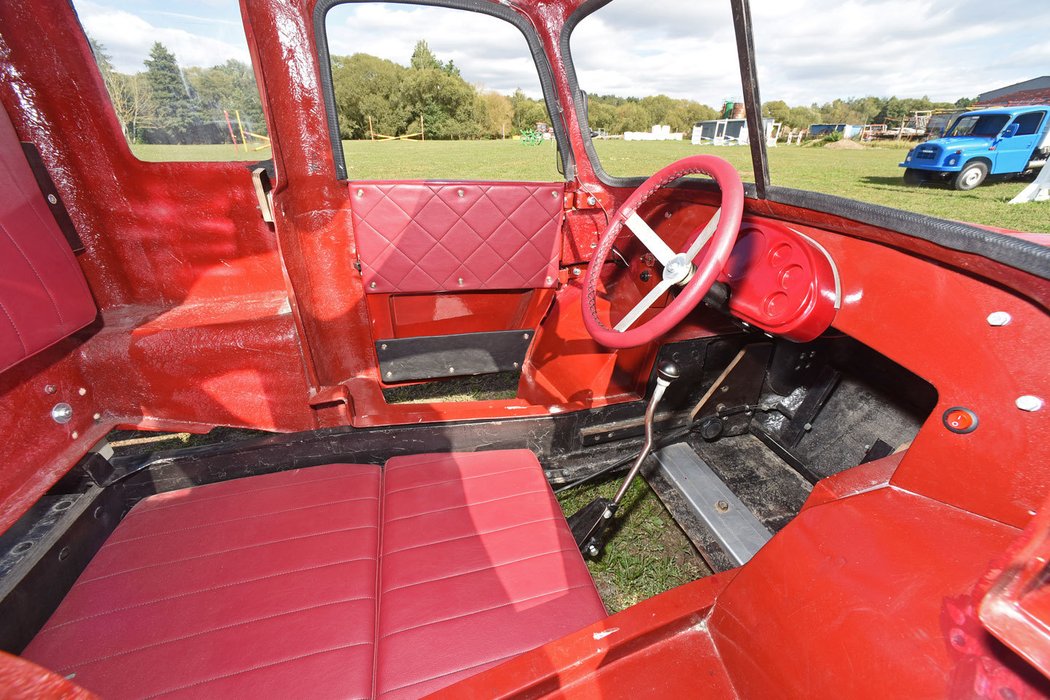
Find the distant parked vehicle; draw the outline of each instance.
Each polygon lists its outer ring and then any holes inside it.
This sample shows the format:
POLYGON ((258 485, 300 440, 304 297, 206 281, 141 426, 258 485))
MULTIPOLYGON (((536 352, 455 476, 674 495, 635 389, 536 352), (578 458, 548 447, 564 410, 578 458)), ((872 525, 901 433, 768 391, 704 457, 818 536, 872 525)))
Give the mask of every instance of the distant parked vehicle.
POLYGON ((1019 175, 1044 167, 1050 154, 1050 106, 1042 105, 972 111, 961 114, 947 130, 943 137, 921 143, 911 149, 900 167, 905 168, 904 183, 915 185, 936 180, 948 180, 956 190, 973 190, 991 176, 1019 175))

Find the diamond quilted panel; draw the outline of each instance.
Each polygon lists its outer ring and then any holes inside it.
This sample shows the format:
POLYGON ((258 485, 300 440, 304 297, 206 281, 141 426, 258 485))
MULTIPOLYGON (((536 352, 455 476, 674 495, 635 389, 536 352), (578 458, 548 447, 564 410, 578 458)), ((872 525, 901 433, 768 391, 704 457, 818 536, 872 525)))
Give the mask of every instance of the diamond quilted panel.
POLYGON ((353 222, 366 290, 372 293, 417 292, 538 288, 554 286, 560 257, 563 186, 516 183, 489 183, 453 184, 372 182, 350 184, 353 222))

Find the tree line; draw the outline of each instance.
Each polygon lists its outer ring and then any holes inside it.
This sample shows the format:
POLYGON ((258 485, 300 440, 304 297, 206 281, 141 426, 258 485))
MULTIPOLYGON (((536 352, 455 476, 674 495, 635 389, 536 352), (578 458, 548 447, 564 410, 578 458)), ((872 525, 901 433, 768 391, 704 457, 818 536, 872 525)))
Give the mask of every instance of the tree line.
POLYGON ((822 104, 813 103, 809 106, 789 106, 786 102, 778 100, 763 103, 763 116, 770 117, 790 128, 806 128, 812 124, 899 124, 909 118, 916 111, 966 109, 974 103, 974 99, 962 98, 954 102, 934 101, 925 96, 920 98, 901 98, 893 97, 883 98, 869 96, 861 98, 838 99, 822 104))
MULTIPOLYGON (((488 139, 506 137, 551 121, 544 101, 528 97, 520 88, 508 96, 469 84, 453 61, 442 62, 423 40, 419 40, 406 65, 364 53, 332 57, 333 84, 340 131, 343 139, 369 139, 372 135, 399 136, 424 132, 427 139, 488 139)), ((239 112, 246 131, 267 133, 259 94, 251 66, 233 59, 209 68, 180 68, 174 54, 161 43, 155 42, 141 72, 124 74, 115 69, 104 45, 90 41, 120 123, 132 143, 228 143, 230 136, 225 114, 239 112)), ((586 97, 589 128, 617 135, 627 131, 647 131, 654 124, 670 125, 673 131, 689 134, 695 122, 721 117, 720 111, 699 102, 659 95, 640 98, 598 94, 586 97)), ((880 98, 870 96, 795 107, 779 100, 763 103, 763 113, 790 128, 805 128, 814 123, 899 123, 916 110, 966 108, 973 102, 965 98, 952 103, 920 98, 880 98)))
POLYGON ((105 47, 92 39, 91 46, 118 118, 129 141, 135 143, 190 144, 230 143, 227 111, 239 142, 240 130, 234 115, 239 111, 244 130, 264 135, 267 133, 261 102, 251 66, 233 59, 209 68, 193 67, 182 69, 173 53, 160 42, 155 42, 141 72, 125 73, 116 70, 105 47))

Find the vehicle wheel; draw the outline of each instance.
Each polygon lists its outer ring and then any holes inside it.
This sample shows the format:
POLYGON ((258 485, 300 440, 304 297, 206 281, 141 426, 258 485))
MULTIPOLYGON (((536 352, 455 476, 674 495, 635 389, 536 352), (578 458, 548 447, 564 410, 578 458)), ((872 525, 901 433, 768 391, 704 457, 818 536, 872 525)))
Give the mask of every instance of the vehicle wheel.
POLYGON ((967 191, 975 188, 984 182, 988 174, 988 166, 982 162, 978 161, 976 162, 968 163, 956 176, 953 181, 953 188, 957 190, 967 191))
POLYGON ((903 180, 906 185, 913 186, 917 186, 925 183, 929 181, 929 175, 925 172, 917 169, 909 168, 904 170, 903 180))

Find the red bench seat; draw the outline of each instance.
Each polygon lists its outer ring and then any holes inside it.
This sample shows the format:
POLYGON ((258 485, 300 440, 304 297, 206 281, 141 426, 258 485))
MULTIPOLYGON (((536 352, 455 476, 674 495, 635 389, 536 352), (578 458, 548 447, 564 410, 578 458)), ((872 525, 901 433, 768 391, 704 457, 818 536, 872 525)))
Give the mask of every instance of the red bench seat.
POLYGON ((25 651, 24 656, 105 697, 204 696, 419 697, 598 620, 606 613, 539 465, 530 451, 517 450, 461 454, 433 454, 391 459, 384 469, 369 465, 337 464, 252 477, 161 494, 142 501, 130 512, 83 573, 57 611, 25 651))

